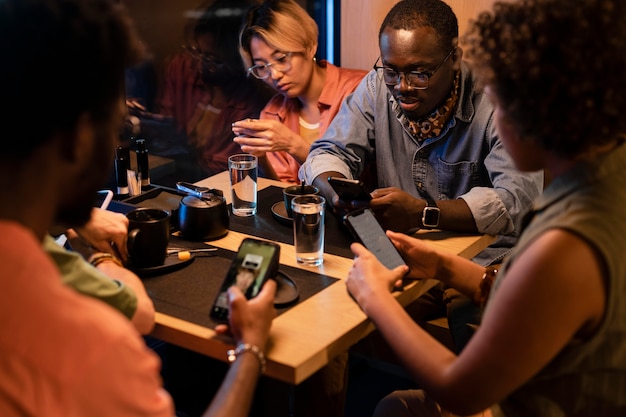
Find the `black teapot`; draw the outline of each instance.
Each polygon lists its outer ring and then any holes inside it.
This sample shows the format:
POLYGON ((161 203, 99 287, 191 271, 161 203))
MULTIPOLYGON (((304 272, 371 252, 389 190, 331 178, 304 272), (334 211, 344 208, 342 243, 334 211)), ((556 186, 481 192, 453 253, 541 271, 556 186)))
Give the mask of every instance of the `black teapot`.
POLYGON ((189 195, 183 198, 180 202, 178 213, 179 217, 179 227, 182 238, 187 240, 202 241, 212 240, 220 238, 226 235, 229 229, 229 215, 225 198, 220 190, 210 190, 210 192, 203 193, 201 197, 197 196, 189 195))

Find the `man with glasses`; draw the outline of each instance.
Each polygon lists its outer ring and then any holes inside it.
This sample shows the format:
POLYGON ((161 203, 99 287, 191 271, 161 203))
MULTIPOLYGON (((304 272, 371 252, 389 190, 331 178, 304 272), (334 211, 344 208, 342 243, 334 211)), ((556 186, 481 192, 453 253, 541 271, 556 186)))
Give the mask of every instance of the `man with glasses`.
MULTIPOLYGON (((423 228, 436 228, 471 233, 498 235, 498 239, 473 260, 485 266, 498 263, 513 245, 519 233, 522 218, 540 192, 543 178, 541 173, 519 174, 497 136, 493 123, 493 106, 477 85, 469 65, 462 60, 463 51, 458 45, 458 22, 451 8, 440 0, 403 0, 396 4, 385 17, 379 32, 380 55, 374 67, 344 104, 324 136, 314 144, 300 171, 300 177, 317 186, 341 214, 354 208, 352 202, 341 202, 327 182, 329 176, 356 178, 361 177, 369 163, 375 166, 377 176, 369 205, 385 229, 408 232, 423 228)), ((451 327, 456 325, 451 309, 468 308, 471 316, 479 314, 467 299, 460 299, 443 288, 437 288, 430 303, 426 296, 410 307, 415 318, 424 319, 443 314, 447 303, 451 327)), ((460 319, 459 330, 451 329, 457 350, 462 349, 472 332, 465 323, 477 321, 476 317, 460 319)))

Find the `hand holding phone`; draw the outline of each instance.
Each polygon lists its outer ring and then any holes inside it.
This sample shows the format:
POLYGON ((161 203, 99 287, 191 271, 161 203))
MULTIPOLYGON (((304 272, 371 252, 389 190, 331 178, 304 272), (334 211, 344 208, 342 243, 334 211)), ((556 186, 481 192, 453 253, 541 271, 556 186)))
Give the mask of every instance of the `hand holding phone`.
POLYGON ((99 208, 103 209, 107 209, 107 208, 112 200, 113 196, 113 192, 110 190, 103 189, 105 190, 99 190, 96 194, 96 198, 95 198, 93 206, 99 208))
POLYGON ((344 222, 353 235, 355 239, 364 245, 369 251, 373 253, 382 264, 389 269, 392 269, 402 265, 406 265, 399 252, 387 236, 370 209, 364 208, 348 214, 344 217, 344 222))
MULTIPOLYGON (((97 192, 94 198, 93 207, 104 209, 107 209, 112 200, 113 196, 113 191, 104 189, 97 192)), ((65 247, 68 240, 68 236, 64 233, 55 238, 55 242, 61 247, 65 247)))
POLYGON ((350 203, 354 201, 369 202, 372 198, 362 181, 338 177, 329 177, 328 182, 336 193, 338 194, 340 200, 350 203))
POLYGON ((218 321, 223 322, 228 321, 229 308, 227 291, 232 286, 238 286, 247 299, 255 297, 259 292, 267 279, 276 277, 278 270, 280 251, 280 246, 275 243, 263 240, 251 238, 246 238, 242 242, 234 259, 231 264, 217 296, 211 308, 210 316, 218 321))

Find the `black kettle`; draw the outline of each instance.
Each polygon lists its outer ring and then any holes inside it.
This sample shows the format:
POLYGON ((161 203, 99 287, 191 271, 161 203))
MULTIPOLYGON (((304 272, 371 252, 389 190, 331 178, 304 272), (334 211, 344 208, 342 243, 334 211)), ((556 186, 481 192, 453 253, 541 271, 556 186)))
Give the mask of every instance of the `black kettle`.
POLYGON ((220 190, 211 190, 202 194, 202 197, 189 195, 185 197, 180 201, 179 210, 179 227, 182 238, 187 240, 202 241, 212 240, 220 238, 226 235, 229 229, 229 215, 225 198, 220 190))

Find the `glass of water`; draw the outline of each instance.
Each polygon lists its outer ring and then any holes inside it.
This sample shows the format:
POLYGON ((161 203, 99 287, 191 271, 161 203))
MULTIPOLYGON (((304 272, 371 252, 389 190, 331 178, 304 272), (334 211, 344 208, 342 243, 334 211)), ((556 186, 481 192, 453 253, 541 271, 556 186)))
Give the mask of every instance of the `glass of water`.
POLYGON ((324 239, 325 198, 319 195, 303 195, 294 197, 291 202, 291 206, 293 211, 293 223, 294 243, 297 263, 313 266, 317 266, 323 264, 324 239))
POLYGON ((258 161, 256 156, 249 154, 237 154, 229 157, 228 161, 230 178, 232 195, 232 211, 234 215, 241 216, 252 216, 256 214, 257 210, 257 182, 258 170, 257 172, 258 161))

